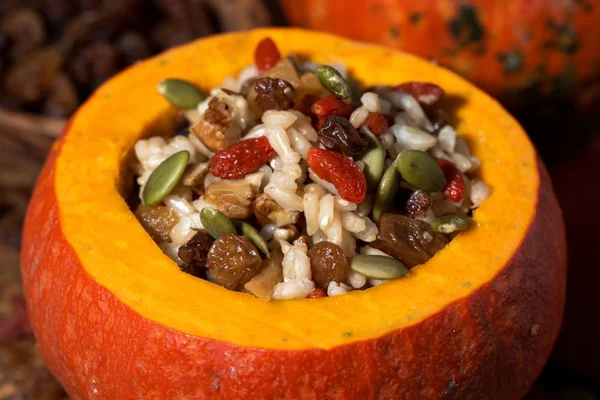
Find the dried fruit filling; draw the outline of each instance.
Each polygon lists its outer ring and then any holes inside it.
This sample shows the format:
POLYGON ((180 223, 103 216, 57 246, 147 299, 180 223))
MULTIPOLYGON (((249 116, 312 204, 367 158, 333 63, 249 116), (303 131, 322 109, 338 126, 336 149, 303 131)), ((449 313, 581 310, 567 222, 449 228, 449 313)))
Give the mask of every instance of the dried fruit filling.
POLYGON ((130 164, 139 185, 140 203, 135 210, 136 217, 162 250, 177 263, 182 271, 234 291, 245 291, 264 301, 303 298, 316 299, 366 289, 410 274, 410 269, 427 262, 462 230, 473 229, 472 212, 492 193, 490 186, 473 176, 480 163, 445 116, 443 88, 433 83, 414 80, 360 90, 349 82, 352 74, 342 64, 318 65, 290 54, 282 54, 270 38, 265 38, 255 49, 255 62, 208 93, 178 76, 159 82, 158 91, 190 121, 190 131, 167 138, 159 136, 139 140, 135 146, 135 158, 130 164))

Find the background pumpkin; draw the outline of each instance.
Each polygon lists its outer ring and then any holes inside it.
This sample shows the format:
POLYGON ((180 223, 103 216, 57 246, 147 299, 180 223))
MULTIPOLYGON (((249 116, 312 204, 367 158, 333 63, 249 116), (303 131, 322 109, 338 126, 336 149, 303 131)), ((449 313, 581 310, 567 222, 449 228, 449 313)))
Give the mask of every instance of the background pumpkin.
POLYGON ((497 103, 457 76, 411 56, 378 47, 359 45, 328 35, 295 30, 262 30, 213 37, 173 50, 135 66, 109 81, 81 108, 54 147, 38 183, 28 213, 23 236, 22 269, 27 304, 38 343, 51 370, 75 398, 247 398, 319 396, 326 398, 432 398, 451 397, 522 398, 540 371, 558 334, 564 299, 566 251, 562 218, 545 169, 521 128, 497 103), (367 83, 393 83, 413 77, 432 81, 445 88, 450 97, 465 99, 456 111, 461 124, 458 128, 473 145, 474 153, 482 159, 481 177, 494 187, 495 193, 473 214, 478 227, 463 233, 425 265, 412 270, 410 277, 337 298, 266 303, 246 294, 232 292, 179 271, 146 234, 118 192, 122 166, 134 142, 141 136, 173 131, 176 112, 156 92, 155 83, 175 74, 208 89, 251 62, 255 44, 266 36, 272 37, 284 53, 295 52, 313 56, 316 62, 342 61, 367 83), (506 218, 507 203, 513 204, 511 218, 506 218), (199 63, 198 53, 213 62, 199 63))
POLYGON ((600 97, 600 3, 596 0, 522 0, 502 2, 491 0, 441 0, 423 1, 401 0, 280 0, 290 24, 339 34, 354 39, 377 43, 412 53, 437 62, 452 69, 513 108, 534 105, 539 108, 546 103, 568 99, 575 100, 582 107, 587 107, 600 97))

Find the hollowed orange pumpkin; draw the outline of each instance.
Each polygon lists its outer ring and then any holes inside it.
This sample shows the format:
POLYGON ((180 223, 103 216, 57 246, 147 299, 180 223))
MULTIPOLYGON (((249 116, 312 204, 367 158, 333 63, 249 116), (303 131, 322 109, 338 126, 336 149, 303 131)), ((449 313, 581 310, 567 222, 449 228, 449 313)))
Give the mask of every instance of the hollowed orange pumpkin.
POLYGON ((526 106, 540 107, 540 103, 550 100, 574 99, 584 109, 600 99, 600 24, 600 5, 595 0, 569 1, 539 0, 501 2, 490 0, 440 0, 424 1, 402 0, 280 0, 286 16, 293 25, 339 34, 352 39, 378 43, 434 60, 459 73, 508 105, 515 108, 526 106))
POLYGON ((545 169, 522 129, 496 102, 456 75, 412 56, 379 47, 353 43, 334 36, 297 30, 270 29, 216 36, 175 49, 135 66, 107 82, 82 106, 57 142, 40 177, 29 208, 23 236, 22 272, 31 322, 44 358, 57 378, 74 398, 104 399, 263 398, 315 399, 516 398, 525 394, 546 361, 561 323, 564 299, 566 254, 563 221, 545 169), (156 83, 167 77, 183 77, 208 90, 251 63, 255 44, 267 35, 273 38, 283 52, 309 56, 317 62, 343 61, 365 85, 421 80, 437 83, 452 97, 465 99, 457 112, 459 128, 482 162, 481 177, 495 189, 493 194, 474 214, 475 226, 459 235, 430 261, 412 270, 412 276, 337 297, 264 303, 246 293, 233 292, 183 273, 156 245, 139 224, 119 192, 125 160, 138 137, 170 131, 176 112, 156 92, 156 83))

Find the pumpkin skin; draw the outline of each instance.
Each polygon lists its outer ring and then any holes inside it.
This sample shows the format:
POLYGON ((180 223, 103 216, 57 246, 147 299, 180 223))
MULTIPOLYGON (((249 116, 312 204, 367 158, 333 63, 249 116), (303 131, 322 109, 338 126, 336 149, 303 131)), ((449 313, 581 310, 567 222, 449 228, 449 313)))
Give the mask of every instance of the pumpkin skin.
POLYGON ((133 67, 109 81, 77 112, 50 154, 32 197, 23 232, 22 275, 32 326, 47 364, 72 397, 86 399, 244 398, 335 399, 491 398, 508 399, 523 397, 546 362, 560 327, 565 294, 566 256, 563 220, 546 171, 522 129, 496 102, 456 75, 410 55, 379 47, 358 44, 333 36, 299 30, 266 29, 212 37, 173 50, 133 67), (342 61, 366 84, 400 82, 412 79, 431 81, 445 88, 450 98, 464 99, 456 111, 460 123, 457 128, 482 160, 481 177, 493 186, 495 192, 474 214, 475 227, 463 232, 428 262, 413 269, 411 275, 364 291, 337 297, 264 303, 248 294, 232 292, 184 273, 165 256, 139 224, 119 193, 124 162, 138 137, 172 131, 176 112, 156 93, 155 84, 166 77, 185 77, 207 90, 251 62, 256 43, 267 36, 273 38, 282 52, 308 55, 317 62, 342 61), (198 54, 212 63, 198 63, 198 54))
POLYGON ((498 2, 487 0, 439 0, 418 2, 406 0, 281 0, 282 9, 292 25, 339 34, 353 39, 382 44, 436 61, 455 71, 515 109, 562 100, 567 97, 579 103, 580 108, 586 109, 600 98, 600 23, 600 3, 594 0, 576 1, 533 0, 525 1, 498 2))

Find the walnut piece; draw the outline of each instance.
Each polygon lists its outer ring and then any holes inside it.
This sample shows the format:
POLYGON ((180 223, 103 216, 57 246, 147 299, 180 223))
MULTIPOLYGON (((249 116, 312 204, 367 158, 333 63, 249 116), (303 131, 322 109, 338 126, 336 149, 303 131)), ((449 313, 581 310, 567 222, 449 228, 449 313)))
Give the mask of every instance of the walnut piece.
POLYGON ((286 211, 266 193, 260 193, 255 199, 252 206, 255 215, 259 223, 263 226, 269 224, 274 223, 280 226, 296 223, 300 212, 292 211, 286 211))
POLYGON ((213 182, 206 187, 204 198, 207 203, 227 216, 228 218, 236 220, 247 218, 252 212, 252 205, 258 191, 256 187, 250 183, 244 180, 233 181, 213 182))
POLYGON ((216 152, 225 148, 238 141, 241 137, 241 129, 233 123, 232 113, 229 106, 214 96, 209 102, 208 106, 202 118, 191 126, 190 130, 211 152, 216 152))

